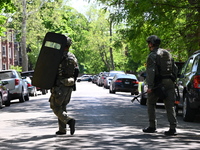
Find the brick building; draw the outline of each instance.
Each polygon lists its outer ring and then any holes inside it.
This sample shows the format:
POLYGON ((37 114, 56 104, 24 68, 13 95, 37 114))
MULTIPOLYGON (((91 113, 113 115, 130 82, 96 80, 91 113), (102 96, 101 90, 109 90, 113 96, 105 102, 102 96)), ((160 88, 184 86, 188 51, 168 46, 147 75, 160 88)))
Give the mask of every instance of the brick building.
POLYGON ((14 42, 16 41, 14 31, 13 29, 8 29, 7 32, 3 33, 6 35, 1 37, 0 38, 0 70, 3 70, 10 69, 11 66, 18 66, 16 65, 20 66, 20 49, 19 44, 18 42, 14 42))

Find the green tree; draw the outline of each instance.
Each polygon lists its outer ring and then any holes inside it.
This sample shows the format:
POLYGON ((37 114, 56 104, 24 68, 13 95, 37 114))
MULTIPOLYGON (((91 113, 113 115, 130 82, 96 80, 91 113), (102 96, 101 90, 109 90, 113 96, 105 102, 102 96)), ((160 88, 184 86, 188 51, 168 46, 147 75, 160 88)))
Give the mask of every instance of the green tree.
POLYGON ((52 1, 50 0, 46 1, 34 0, 35 1, 30 0, 26 0, 26 4, 25 9, 21 3, 22 1, 15 0, 15 5, 17 9, 17 12, 13 14, 12 19, 13 20, 9 23, 9 27, 14 28, 17 32, 17 38, 20 43, 24 43, 25 50, 26 51, 22 50, 23 54, 22 64, 25 64, 24 68, 23 66, 23 71, 27 69, 28 62, 29 64, 29 69, 34 69, 35 63, 36 63, 45 34, 49 31, 55 31, 60 26, 57 24, 62 24, 62 21, 59 20, 60 12, 59 10, 62 5, 63 0, 56 0, 52 1), (23 9, 27 12, 23 14, 23 9), (48 22, 52 22, 52 24, 48 24, 48 22), (24 22, 25 20, 25 24, 21 24, 24 22))
POLYGON ((176 60, 180 60, 184 61, 187 57, 187 53, 189 55, 200 47, 200 20, 199 22, 200 14, 200 1, 198 0, 192 1, 194 0, 170 0, 166 1, 160 0, 140 0, 142 1, 134 0, 131 1, 127 0, 98 0, 109 6, 116 8, 115 10, 116 22, 123 22, 127 26, 121 32, 129 42, 132 50, 133 59, 137 60, 138 58, 143 60, 147 53, 145 40, 149 35, 154 34, 158 35, 163 40, 162 47, 172 50, 176 60))
POLYGON ((15 10, 15 8, 12 2, 10 1, 12 0, 1 0, 0 3, 0 26, 1 24, 0 29, 0 36, 4 35, 3 34, 2 32, 6 31, 6 27, 4 26, 8 20, 9 19, 9 15, 7 14, 13 13, 15 10))
POLYGON ((87 42, 88 42, 86 38, 87 37, 89 28, 88 21, 84 15, 79 13, 74 9, 68 6, 64 5, 62 7, 58 5, 54 4, 53 7, 48 2, 41 10, 41 15, 42 23, 46 29, 47 30, 53 32, 60 33, 64 34, 68 36, 72 39, 73 43, 70 49, 70 51, 74 53, 78 59, 80 67, 81 66, 85 66, 85 68, 81 69, 82 74, 86 69, 85 60, 87 60, 88 52, 88 47, 87 42), (57 6, 59 7, 54 7, 57 6))
POLYGON ((126 52, 126 48, 125 40, 121 40, 118 33, 116 32, 119 25, 114 25, 112 21, 112 17, 110 20, 109 16, 112 15, 109 11, 107 11, 100 9, 96 9, 93 7, 91 7, 87 14, 87 17, 89 21, 89 31, 87 39, 88 39, 88 51, 87 55, 88 57, 87 62, 87 66, 89 66, 90 70, 95 70, 92 72, 98 73, 102 71, 119 70, 130 70, 127 66, 127 61, 126 59, 127 57, 125 53, 126 52))
MULTIPOLYGON (((12 20, 9 24, 8 26, 13 28, 15 29, 17 33, 18 41, 20 42, 22 59, 22 69, 23 71, 27 71, 28 69, 28 59, 27 50, 30 45, 28 37, 30 33, 29 31, 34 29, 36 26, 34 27, 30 25, 35 23, 33 22, 37 22, 37 13, 45 2, 47 1, 43 0, 13 0, 13 4, 14 3, 17 10, 12 16, 12 20), (34 18, 35 20, 32 19, 34 18)), ((32 33, 31 38, 33 38, 33 34, 32 33)), ((38 26, 40 25, 39 23, 38 26)))

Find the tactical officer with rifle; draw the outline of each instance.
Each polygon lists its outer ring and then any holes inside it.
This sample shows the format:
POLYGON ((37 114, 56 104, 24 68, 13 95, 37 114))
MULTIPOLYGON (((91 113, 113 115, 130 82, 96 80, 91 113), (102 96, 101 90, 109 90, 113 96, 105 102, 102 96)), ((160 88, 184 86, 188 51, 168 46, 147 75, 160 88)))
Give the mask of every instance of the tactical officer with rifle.
POLYGON ((148 86, 147 95, 148 93, 147 100, 148 113, 149 121, 149 125, 148 127, 143 129, 143 132, 148 133, 154 133, 156 132, 157 124, 155 111, 158 98, 163 99, 165 106, 169 123, 169 130, 164 132, 165 135, 176 135, 177 133, 176 134, 177 121, 174 108, 175 94, 175 87, 174 83, 176 79, 177 69, 177 68, 171 55, 167 50, 159 48, 161 41, 156 35, 151 35, 151 36, 147 38, 147 41, 150 52, 147 59, 147 66, 146 71, 147 75, 146 80, 148 86))
POLYGON ((66 37, 67 42, 65 47, 63 57, 59 66, 55 84, 51 89, 51 95, 49 100, 51 109, 52 109, 56 116, 58 117, 58 121, 59 129, 56 133, 57 135, 61 135, 66 134, 66 124, 68 124, 70 129, 70 134, 73 135, 75 131, 75 119, 72 118, 67 115, 66 105, 70 102, 71 94, 74 88, 75 81, 78 75, 78 67, 77 60, 74 54, 70 53, 69 50, 70 47, 72 43, 72 40, 68 37, 66 37))

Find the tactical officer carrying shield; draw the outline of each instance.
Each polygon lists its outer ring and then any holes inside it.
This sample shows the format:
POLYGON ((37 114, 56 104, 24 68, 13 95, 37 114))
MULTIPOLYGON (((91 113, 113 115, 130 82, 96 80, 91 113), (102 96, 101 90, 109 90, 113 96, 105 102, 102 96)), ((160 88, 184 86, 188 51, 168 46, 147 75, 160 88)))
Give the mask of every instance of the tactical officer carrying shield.
POLYGON ((174 107, 175 97, 175 87, 174 83, 176 76, 176 72, 177 68, 174 63, 173 59, 171 55, 167 50, 159 48, 161 41, 156 35, 151 35, 151 36, 147 38, 147 41, 150 52, 147 59, 147 66, 146 71, 147 75, 146 80, 148 87, 147 93, 148 93, 147 101, 148 113, 149 121, 149 125, 148 127, 143 129, 143 132, 149 133, 153 133, 156 132, 157 124, 155 111, 156 107, 156 103, 158 99, 159 98, 164 99, 163 100, 167 114, 167 116, 170 126, 169 125, 169 130, 164 133, 166 135, 176 135, 176 131, 177 123, 174 107))
POLYGON ((61 61, 59 66, 58 71, 56 78, 55 84, 51 89, 51 95, 49 100, 51 109, 52 109, 55 114, 58 118, 58 121, 59 129, 56 133, 57 135, 61 135, 66 134, 66 124, 68 124, 70 129, 70 134, 73 135, 75 131, 75 119, 72 118, 67 115, 66 105, 70 102, 71 94, 73 90, 75 82, 76 77, 75 73, 78 65, 77 62, 75 55, 69 52, 69 49, 72 43, 72 40, 68 37, 66 37, 67 42, 64 50, 63 57, 61 61))

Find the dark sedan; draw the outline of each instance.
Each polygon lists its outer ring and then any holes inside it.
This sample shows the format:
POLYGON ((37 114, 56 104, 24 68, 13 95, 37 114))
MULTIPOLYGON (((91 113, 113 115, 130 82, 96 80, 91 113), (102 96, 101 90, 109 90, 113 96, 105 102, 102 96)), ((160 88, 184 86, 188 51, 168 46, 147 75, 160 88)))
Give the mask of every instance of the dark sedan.
POLYGON ((131 74, 116 74, 113 79, 110 85, 109 93, 110 91, 110 93, 121 92, 131 92, 131 95, 137 95, 138 93, 138 86, 139 82, 136 76, 131 74))

